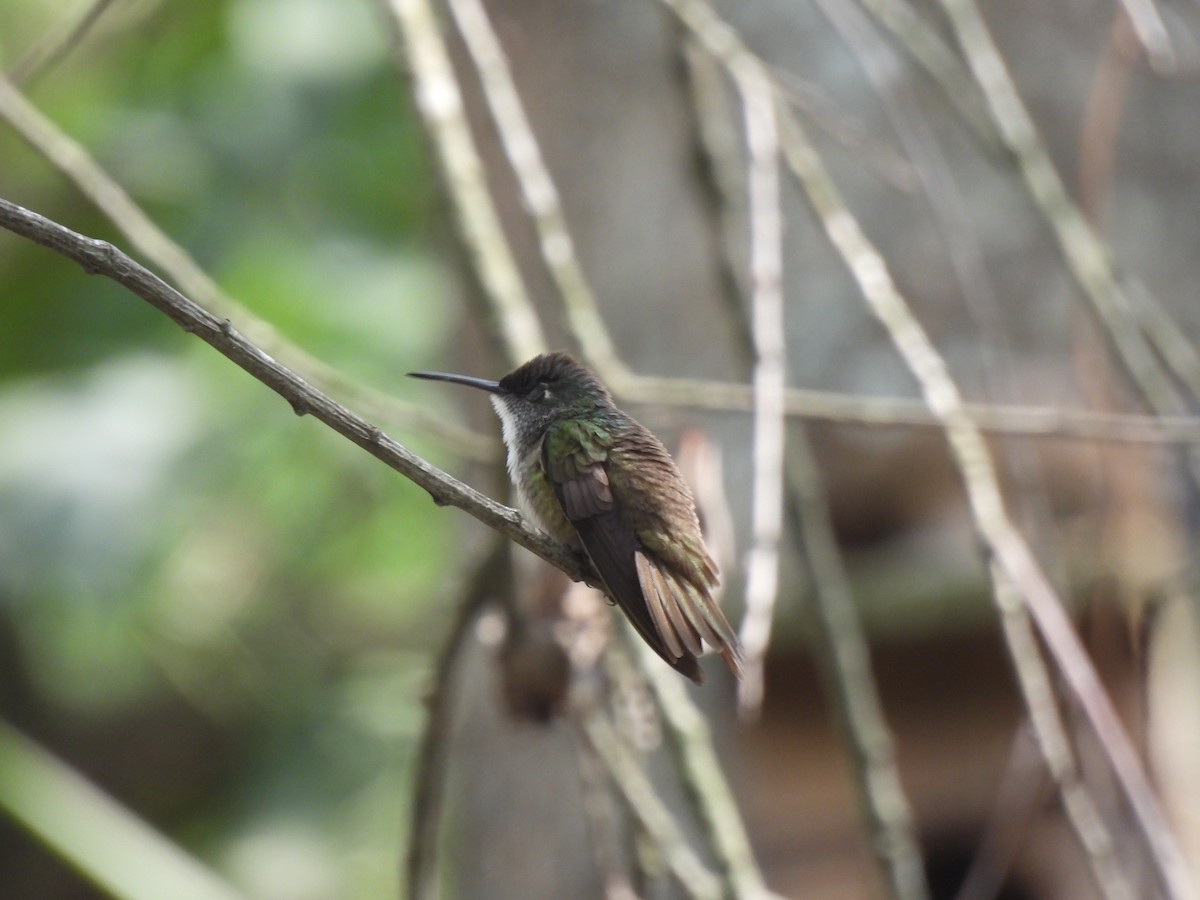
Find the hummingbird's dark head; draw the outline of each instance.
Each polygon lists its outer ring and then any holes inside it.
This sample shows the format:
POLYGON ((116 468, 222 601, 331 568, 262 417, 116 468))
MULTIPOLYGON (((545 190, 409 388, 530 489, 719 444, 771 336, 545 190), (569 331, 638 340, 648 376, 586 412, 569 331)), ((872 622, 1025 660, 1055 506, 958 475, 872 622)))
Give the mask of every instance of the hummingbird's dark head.
POLYGON ((409 372, 414 377, 468 385, 487 391, 492 395, 492 403, 503 424, 505 443, 512 447, 519 437, 540 436, 550 424, 559 419, 597 412, 612 407, 612 398, 596 376, 567 353, 555 351, 535 357, 497 381, 438 372, 409 372))
POLYGON ((544 409, 570 413, 593 411, 612 404, 611 396, 595 375, 564 351, 555 351, 535 357, 504 377, 498 383, 500 397, 508 396, 514 402, 544 409))
POLYGON ((591 414, 612 406, 611 396, 595 375, 565 352, 557 351, 537 356, 500 379, 491 401, 503 423, 506 444, 519 435, 529 437, 542 434, 553 422, 564 418, 591 414))

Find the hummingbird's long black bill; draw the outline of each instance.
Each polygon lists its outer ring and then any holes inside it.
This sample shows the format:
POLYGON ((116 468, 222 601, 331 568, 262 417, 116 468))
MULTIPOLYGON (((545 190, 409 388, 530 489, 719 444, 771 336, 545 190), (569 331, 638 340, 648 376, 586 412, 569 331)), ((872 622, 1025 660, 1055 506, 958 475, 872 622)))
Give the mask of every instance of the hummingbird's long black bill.
POLYGON ((435 372, 409 372, 407 376, 428 380, 441 381, 465 385, 484 390, 490 393, 502 393, 498 381, 469 376, 449 373, 435 372))

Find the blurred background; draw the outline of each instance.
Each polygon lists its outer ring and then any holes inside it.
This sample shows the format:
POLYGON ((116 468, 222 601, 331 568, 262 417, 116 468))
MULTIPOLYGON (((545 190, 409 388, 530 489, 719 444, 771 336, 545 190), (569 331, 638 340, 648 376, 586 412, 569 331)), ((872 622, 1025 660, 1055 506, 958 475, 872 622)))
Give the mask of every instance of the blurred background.
MULTIPOLYGON (((397 896, 416 753, 437 648, 450 632, 489 535, 279 398, 121 288, 3 231, 0 238, 0 810, 0 897, 107 897, 82 860, 117 853, 95 795, 66 791, 57 761, 249 897, 300 900, 397 896)), ((495 423, 482 398, 404 379, 415 368, 498 376, 511 367, 490 332, 383 4, 326 0, 215 0, 211 3, 7 1, 0 7, 0 68, 65 137, 78 142, 246 313, 234 326, 320 360, 302 370, 411 448, 496 497, 506 496, 495 423), (91 10, 97 17, 65 54, 43 55, 91 10), (427 428, 420 411, 472 435, 427 428)), ((1108 346, 1013 158, 988 124, 979 92, 946 93, 858 3, 715 4, 767 64, 970 401, 1148 413, 1108 346)), ((939 432, 929 427, 867 427, 850 417, 807 426, 851 588, 871 640, 876 675, 934 898, 956 897, 982 846, 1003 873, 974 898, 1102 897, 1031 748, 958 476, 939 432)), ((719 215, 712 141, 693 102, 698 77, 676 19, 650 0, 491 0, 487 5, 563 203, 574 245, 620 357, 639 374, 746 381, 748 374, 728 296, 745 283, 743 220, 719 215)), ((1174 322, 1177 414, 1191 413, 1200 274, 1200 8, 1189 0, 1152 4, 1171 56, 1150 54, 1121 3, 985 2, 984 16, 1064 182, 1109 245, 1124 283, 1174 322)), ((1188 859, 1200 853, 1196 775, 1200 706, 1190 571, 1194 493, 1175 445, 1014 435, 993 437, 1019 524, 1065 597, 1129 727, 1160 780, 1188 859)), ((883 897, 846 750, 813 649, 809 580, 789 529, 761 718, 739 721, 732 686, 715 673, 699 692, 769 885, 787 897, 883 897)), ((458 673, 443 865, 447 897, 601 897, 567 730, 515 719, 503 702, 490 619, 482 617, 458 673)), ((917 399, 919 392, 797 189, 785 186, 785 327, 790 385, 883 401, 917 399)), ((746 413, 623 402, 672 447, 694 426, 718 449, 733 544, 723 547, 729 612, 740 620, 753 462, 746 413)), ((0 127, 0 196, 147 259, 19 130, 23 107, 6 88, 0 127)), ((458 36, 446 26, 491 187, 551 345, 578 349, 458 36)), ((1119 840, 1131 833, 1099 762, 1093 785, 1119 840)), ((160 851, 135 836, 119 845, 135 883, 160 851)), ((903 3, 954 47, 941 3, 903 3)), ((1152 882, 1135 848, 1124 863, 1143 897, 1152 882)))

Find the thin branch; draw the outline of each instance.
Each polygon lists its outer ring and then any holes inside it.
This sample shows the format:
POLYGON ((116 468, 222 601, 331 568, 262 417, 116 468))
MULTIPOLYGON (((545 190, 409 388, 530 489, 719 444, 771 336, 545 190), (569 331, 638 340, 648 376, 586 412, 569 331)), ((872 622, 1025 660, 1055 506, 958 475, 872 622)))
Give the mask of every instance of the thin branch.
POLYGON ((858 0, 861 6, 870 12, 897 40, 905 51, 936 84, 947 101, 971 128, 986 150, 995 154, 1001 147, 1001 141, 994 125, 984 109, 981 98, 957 54, 943 40, 937 28, 928 23, 908 0, 858 0))
POLYGON ((1123 9, 1139 42, 1145 51, 1151 69, 1158 74, 1171 74, 1177 70, 1178 62, 1171 39, 1159 10, 1154 0, 1120 0, 1123 9))
POLYGON ((993 564, 991 570, 996 599, 1010 651, 1016 659, 1037 662, 1016 665, 1016 671, 1021 683, 1033 734, 1047 768, 1058 786, 1064 810, 1086 852, 1097 885, 1108 900, 1133 900, 1136 896, 1117 859, 1113 837, 1097 807, 1096 802, 1082 781, 1070 739, 1057 707, 1057 699, 1020 594, 1008 575, 1000 566, 993 564))
POLYGON ((620 847, 620 824, 610 791, 604 761, 590 742, 579 740, 574 742, 574 757, 579 777, 585 818, 587 822, 592 853, 603 881, 606 900, 638 900, 629 876, 622 866, 620 847))
POLYGON ((726 874, 733 896, 739 900, 767 900, 776 896, 767 888, 757 863, 733 794, 714 748, 709 724, 692 700, 682 682, 668 669, 658 664, 643 641, 634 639, 643 675, 654 693, 668 740, 667 745, 680 771, 685 774, 684 786, 709 834, 711 843, 726 874))
POLYGON ((211 870, 57 758, 5 722, 0 722, 0 808, 54 849, 61 858, 107 894, 131 900, 158 900, 167 896, 179 900, 239 900, 244 895, 211 870))
MULTIPOLYGON (((1185 415, 1167 416, 1116 414, 1089 410, 970 402, 963 401, 963 410, 983 432, 1006 435, 1124 443, 1170 444, 1200 444, 1200 418, 1185 415)), ((897 397, 874 397, 789 387, 784 394, 785 413, 792 417, 871 427, 942 427, 923 401, 897 397)), ((749 385, 694 379, 677 379, 640 375, 621 386, 620 396, 626 403, 708 411, 749 412, 753 410, 753 391, 749 385)))
POLYGON ((1008 877, 1017 856, 1028 835, 1033 818, 1042 805, 1045 793, 1050 784, 1029 723, 1023 722, 1013 736, 1004 770, 999 780, 989 815, 974 849, 972 860, 959 886, 954 900, 995 900, 1008 877))
POLYGON ((584 580, 587 575, 574 553, 529 525, 517 510, 505 507, 442 472, 299 377, 237 331, 228 319, 220 319, 196 304, 109 243, 80 235, 61 225, 9 201, 0 198, 0 226, 75 261, 89 274, 100 274, 120 284, 168 316, 189 334, 194 334, 288 401, 298 415, 309 414, 426 490, 438 505, 457 507, 578 580, 584 580))
POLYGON ((487 302, 487 315, 495 332, 501 337, 509 363, 516 365, 544 351, 548 347, 536 312, 492 198, 484 165, 474 141, 466 115, 465 104, 436 15, 429 0, 379 0, 398 48, 412 78, 418 107, 433 141, 462 237, 481 282, 487 302))
POLYGON ((706 867, 685 840, 668 809, 662 802, 633 753, 626 747, 602 713, 595 709, 579 710, 573 720, 576 734, 599 757, 632 812, 661 850, 669 868, 689 897, 716 900, 722 896, 720 882, 706 867))
POLYGON ((35 78, 63 60, 80 45, 104 13, 113 4, 113 0, 92 0, 80 9, 57 20, 50 30, 31 46, 9 70, 8 77, 14 85, 24 84, 35 78))
POLYGON ((785 382, 786 343, 784 337, 782 272, 782 220, 778 172, 779 150, 773 88, 764 70, 752 64, 730 71, 743 105, 748 157, 747 193, 750 240, 749 265, 752 335, 754 351, 753 473, 752 494, 752 545, 746 557, 745 616, 740 631, 746 652, 746 672, 738 691, 742 709, 757 710, 761 705, 763 690, 763 661, 769 643, 779 585, 779 549, 782 532, 785 435, 783 397, 785 382))
POLYGON ((799 503, 797 516, 804 557, 813 582, 816 599, 813 605, 817 628, 814 651, 836 698, 836 707, 849 740, 878 853, 887 855, 893 893, 898 897, 928 896, 914 816, 899 774, 895 742, 889 729, 871 666, 870 647, 853 596, 848 575, 831 520, 829 500, 824 491, 811 443, 802 425, 793 431, 789 445, 788 473, 799 503))
MULTIPOLYGON (((891 279, 886 263, 859 227, 814 149, 797 133, 797 140, 784 145, 789 151, 788 160, 835 248, 844 260, 869 308, 887 331, 907 367, 917 379, 929 408, 942 422, 948 442, 963 479, 974 526, 1003 576, 1016 586, 1073 695, 1101 744, 1150 850, 1165 887, 1174 898, 1194 897, 1177 847, 1130 740, 1051 583, 1025 541, 1010 520, 989 450, 979 429, 967 413, 958 390, 942 358, 891 279)), ((1028 667, 1027 679, 1048 677, 1032 670, 1041 666, 1041 659, 1027 655, 1010 643, 1008 647, 1017 670, 1028 667)), ((1006 594, 998 583, 994 597, 999 604, 1006 594)), ((1031 710, 1036 701, 1026 696, 1031 710)))
POLYGON ((0 116, 112 222, 131 245, 195 302, 219 317, 237 320, 249 338, 264 351, 328 390, 335 390, 352 398, 356 405, 375 416, 434 437, 460 456, 485 461, 499 457, 497 445, 424 409, 358 383, 284 338, 271 324, 254 316, 227 294, 205 273, 186 251, 161 230, 118 183, 91 156, 86 149, 64 133, 25 98, 8 80, 0 76, 0 116))
POLYGON ((1067 264, 1106 329, 1111 342, 1134 385, 1156 413, 1164 414, 1179 413, 1183 408, 1179 397, 1140 329, 1130 299, 1116 279, 1108 251, 1067 192, 1050 157, 973 0, 940 0, 975 78, 984 95, 989 115, 1016 161, 1026 187, 1056 237, 1067 264))
MULTIPOLYGON (((848 583, 845 567, 833 530, 828 503, 803 423, 799 423, 790 436, 785 477, 788 507, 813 584, 813 612, 819 634, 813 645, 851 744, 855 772, 876 844, 900 859, 888 869, 908 884, 921 882, 921 858, 910 811, 896 767, 895 752, 870 665, 869 648, 848 583)), ((723 133, 712 117, 723 114, 717 106, 720 97, 708 69, 716 66, 711 56, 699 49, 688 53, 689 71, 701 81, 695 84, 698 133, 713 172, 707 184, 723 233, 733 232, 731 219, 736 210, 735 172, 731 142, 719 139, 723 133)), ((747 358, 752 358, 754 350, 736 278, 727 279, 728 305, 732 308, 731 324, 747 358)), ((729 269, 734 269, 732 258, 738 249, 728 237, 721 247, 729 269)))
POLYGON ((449 0, 448 6, 473 62, 491 115, 508 161, 516 177, 523 201, 538 234, 541 258, 555 284, 575 335, 589 361, 610 381, 616 376, 628 375, 603 322, 594 296, 580 264, 566 220, 559 194, 541 153, 540 147, 516 88, 508 61, 481 0, 449 0))

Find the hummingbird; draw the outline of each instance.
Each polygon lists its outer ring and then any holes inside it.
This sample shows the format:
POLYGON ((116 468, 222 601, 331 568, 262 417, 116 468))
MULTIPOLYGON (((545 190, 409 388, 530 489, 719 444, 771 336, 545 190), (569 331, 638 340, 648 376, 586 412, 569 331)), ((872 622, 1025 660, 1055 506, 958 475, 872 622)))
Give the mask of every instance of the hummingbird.
POLYGON ((523 506, 545 532, 588 558, 601 580, 604 593, 619 606, 648 645, 674 669, 699 684, 704 676, 698 661, 706 644, 719 652, 730 671, 740 679, 743 665, 741 643, 712 595, 718 583, 718 568, 705 547, 692 493, 663 444, 648 429, 617 408, 599 378, 564 351, 538 355, 497 381, 443 372, 411 372, 412 377, 461 384, 486 391, 501 422, 509 474, 523 506))

